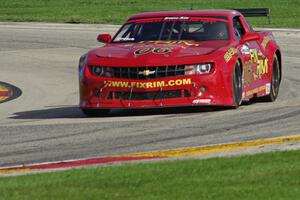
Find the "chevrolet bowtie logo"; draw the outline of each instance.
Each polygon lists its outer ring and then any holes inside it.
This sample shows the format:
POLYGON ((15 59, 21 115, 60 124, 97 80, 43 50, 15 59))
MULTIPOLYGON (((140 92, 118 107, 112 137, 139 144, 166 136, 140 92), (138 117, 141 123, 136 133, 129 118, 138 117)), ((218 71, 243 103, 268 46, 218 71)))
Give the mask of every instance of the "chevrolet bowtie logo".
POLYGON ((151 75, 155 73, 155 71, 146 70, 138 72, 138 75, 142 75, 147 76, 151 75))

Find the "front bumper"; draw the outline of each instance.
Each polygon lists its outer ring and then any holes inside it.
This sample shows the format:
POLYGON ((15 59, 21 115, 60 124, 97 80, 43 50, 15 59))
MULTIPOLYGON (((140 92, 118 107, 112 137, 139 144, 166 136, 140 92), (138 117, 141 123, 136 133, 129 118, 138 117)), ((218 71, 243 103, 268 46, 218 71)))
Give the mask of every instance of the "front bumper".
POLYGON ((168 78, 144 80, 138 80, 97 77, 92 77, 86 78, 80 81, 80 108, 87 108, 112 109, 115 108, 142 108, 165 107, 190 106, 201 105, 221 105, 228 106, 233 105, 231 92, 226 87, 223 76, 218 75, 214 73, 215 74, 185 76, 168 78))

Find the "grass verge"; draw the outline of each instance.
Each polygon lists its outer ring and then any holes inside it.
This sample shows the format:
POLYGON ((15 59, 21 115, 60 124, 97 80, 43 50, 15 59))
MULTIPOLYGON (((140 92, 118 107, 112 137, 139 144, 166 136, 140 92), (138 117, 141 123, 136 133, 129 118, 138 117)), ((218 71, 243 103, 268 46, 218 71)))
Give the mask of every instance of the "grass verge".
POLYGON ((250 0, 252 1, 246 0, 197 0, 175 0, 171 1, 167 0, 48 0, 11 0, 7 1, 3 0, 0 3, 0 21, 30 21, 53 22, 82 23, 107 23, 120 24, 127 19, 130 15, 141 12, 152 11, 190 9, 192 4, 194 9, 207 9, 242 8, 268 7, 272 9, 272 23, 269 25, 267 18, 263 18, 249 19, 256 26, 271 27, 300 27, 300 0, 287 0, 283 2, 276 0, 250 0))
POLYGON ((164 199, 169 200, 179 199, 196 200, 203 199, 207 200, 232 199, 255 200, 299 199, 300 193, 300 151, 288 151, 286 152, 266 153, 257 155, 229 158, 216 158, 204 160, 190 160, 168 161, 153 163, 148 163, 128 164, 86 169, 75 169, 61 172, 10 177, 4 177, 0 178, 0 199, 10 200, 21 199, 104 199, 142 199, 149 200, 164 199))

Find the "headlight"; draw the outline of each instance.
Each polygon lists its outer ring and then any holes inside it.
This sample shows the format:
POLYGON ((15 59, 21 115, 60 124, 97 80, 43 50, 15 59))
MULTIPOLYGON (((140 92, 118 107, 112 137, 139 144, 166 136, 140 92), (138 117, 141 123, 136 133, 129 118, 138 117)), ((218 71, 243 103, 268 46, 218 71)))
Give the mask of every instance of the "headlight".
POLYGON ((91 74, 97 76, 111 77, 112 75, 112 68, 108 67, 96 66, 90 66, 91 74))
POLYGON ((87 61, 87 54, 85 54, 81 56, 79 62, 79 71, 84 67, 87 61))
POLYGON ((84 76, 84 72, 85 66, 87 62, 87 58, 88 58, 87 54, 84 54, 84 55, 80 57, 78 68, 79 72, 79 76, 82 78, 84 76))
POLYGON ((208 64, 203 64, 187 65, 185 67, 185 75, 189 75, 202 74, 207 74, 211 72, 213 68, 213 65, 210 63, 206 63, 208 64))
POLYGON ((98 76, 102 76, 104 71, 103 68, 104 67, 98 66, 94 66, 92 67, 91 68, 92 74, 98 76))

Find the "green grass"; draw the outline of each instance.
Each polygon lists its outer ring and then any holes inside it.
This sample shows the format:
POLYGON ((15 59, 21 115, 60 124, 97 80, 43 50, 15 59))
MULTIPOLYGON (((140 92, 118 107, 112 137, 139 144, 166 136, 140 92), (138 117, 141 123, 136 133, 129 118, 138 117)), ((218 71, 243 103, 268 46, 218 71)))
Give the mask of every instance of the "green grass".
POLYGON ((290 151, 288 152, 267 153, 249 156, 230 158, 216 158, 204 160, 192 160, 170 161, 151 163, 128 164, 86 169, 77 169, 61 172, 42 174, 29 175, 14 177, 4 177, 0 178, 0 199, 10 200, 11 199, 40 199, 99 199, 103 200, 108 199, 138 199, 155 200, 159 199, 170 200, 178 199, 195 200, 203 199, 208 200, 230 199, 254 200, 273 200, 286 199, 288 200, 299 199, 300 195, 300 151, 290 151))
POLYGON ((55 22, 82 23, 108 23, 121 24, 132 14, 148 11, 175 10, 184 9, 190 9, 192 3, 194 4, 193 9, 212 9, 216 8, 220 9, 229 8, 244 8, 267 7, 272 8, 272 23, 268 24, 267 18, 258 18, 249 20, 256 26, 291 27, 300 27, 300 0, 288 0, 284 1, 274 0, 194 0, 110 0, 0 0, 0 21, 32 21, 55 22))

